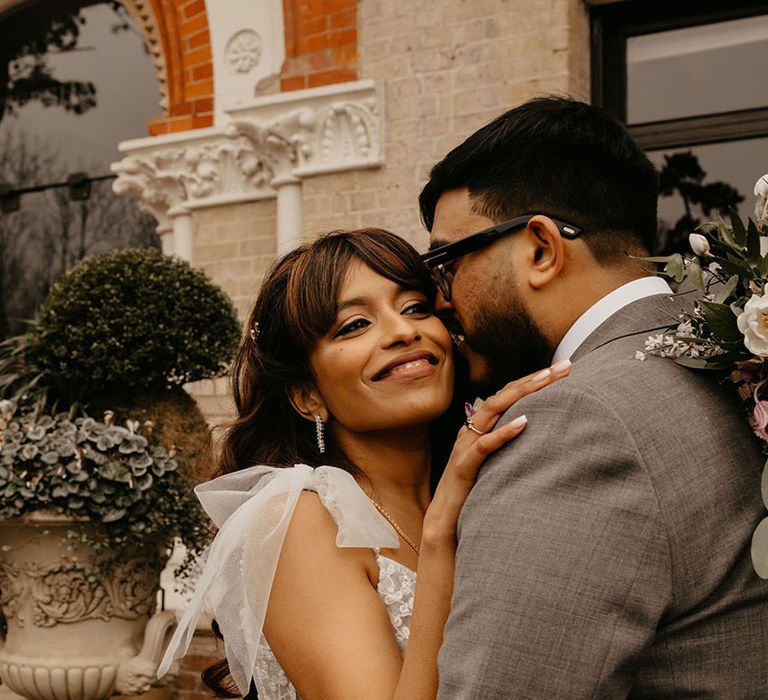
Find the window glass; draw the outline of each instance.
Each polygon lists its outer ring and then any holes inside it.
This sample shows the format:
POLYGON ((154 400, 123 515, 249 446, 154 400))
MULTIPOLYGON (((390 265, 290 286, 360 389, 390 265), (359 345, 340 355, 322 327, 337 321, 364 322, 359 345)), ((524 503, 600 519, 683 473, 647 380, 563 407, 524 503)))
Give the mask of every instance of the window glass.
MULTIPOLYGON (((667 163, 665 157, 682 156, 676 169, 672 174, 672 180, 683 184, 667 196, 660 196, 658 211, 661 231, 671 231, 687 212, 700 223, 717 219, 718 214, 716 209, 707 215, 697 200, 702 199, 711 206, 716 206, 718 202, 727 201, 730 195, 728 188, 734 188, 743 199, 735 206, 742 219, 753 216, 754 204, 754 185, 758 178, 768 172, 768 137, 748 140, 703 145, 687 148, 648 152, 648 156, 661 171, 667 163), (683 198, 681 190, 686 191, 688 202, 683 198), (691 175, 698 167, 699 175, 691 175), (689 153, 694 159, 686 158, 689 153)), ((687 250, 687 233, 691 230, 687 228, 681 238, 682 249, 687 250)), ((658 251, 673 252, 665 249, 663 240, 658 251)))
POLYGON ((750 108, 768 106, 768 71, 765 66, 768 55, 768 15, 759 16, 631 37, 627 40, 627 123, 632 124, 750 108))

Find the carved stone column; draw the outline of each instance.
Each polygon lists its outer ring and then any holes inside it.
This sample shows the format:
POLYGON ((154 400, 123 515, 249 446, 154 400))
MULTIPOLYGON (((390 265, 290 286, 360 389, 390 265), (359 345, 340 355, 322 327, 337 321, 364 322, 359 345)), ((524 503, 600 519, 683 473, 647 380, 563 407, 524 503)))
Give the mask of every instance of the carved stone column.
POLYGON ((277 197, 276 249, 282 254, 300 241, 303 224, 301 180, 311 175, 377 167, 382 164, 381 103, 372 81, 360 81, 262 97, 228 111, 229 122, 223 126, 121 143, 120 150, 127 156, 111 167, 118 175, 113 188, 119 194, 133 193, 139 197, 142 207, 158 219, 164 251, 186 257, 192 256, 192 212, 196 209, 277 197))

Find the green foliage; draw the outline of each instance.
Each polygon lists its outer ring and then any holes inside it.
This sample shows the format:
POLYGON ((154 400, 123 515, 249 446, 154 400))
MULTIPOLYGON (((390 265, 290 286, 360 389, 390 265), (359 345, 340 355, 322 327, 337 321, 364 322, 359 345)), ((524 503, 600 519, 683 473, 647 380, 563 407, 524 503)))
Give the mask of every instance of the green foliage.
POLYGON ((25 362, 45 375, 51 400, 67 403, 86 402, 98 396, 121 396, 139 389, 160 390, 223 374, 234 353, 239 336, 239 328, 234 308, 226 295, 200 272, 184 261, 166 256, 154 249, 129 249, 86 258, 56 284, 43 304, 26 341, 25 362))
MULTIPOLYGON (((109 561, 115 561, 136 545, 137 541, 158 541, 170 547, 174 537, 179 537, 188 549, 189 559, 201 553, 206 544, 208 534, 205 517, 184 478, 178 473, 175 456, 136 432, 137 424, 131 423, 128 428, 102 423, 90 418, 71 419, 66 415, 32 417, 30 413, 15 416, 6 414, 0 421, 0 519, 14 518, 34 510, 49 510, 101 524, 104 538, 88 542, 109 561)), ((189 570, 189 560, 178 571, 183 575, 189 570)))

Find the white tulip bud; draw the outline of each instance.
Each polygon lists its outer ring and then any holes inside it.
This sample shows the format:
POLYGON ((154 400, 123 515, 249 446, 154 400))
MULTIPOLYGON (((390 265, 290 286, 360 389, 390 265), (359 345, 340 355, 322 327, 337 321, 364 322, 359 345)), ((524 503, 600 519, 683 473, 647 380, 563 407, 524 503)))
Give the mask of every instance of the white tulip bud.
POLYGON ((694 253, 698 256, 707 256, 710 252, 710 246, 706 237, 700 234, 693 233, 689 235, 689 244, 694 253))
POLYGON ((768 194, 768 173, 757 180, 754 189, 754 195, 757 197, 761 197, 765 198, 768 194))
POLYGON ((755 211, 755 220, 759 231, 763 236, 768 228, 768 173, 756 181, 754 192, 756 198, 755 211))

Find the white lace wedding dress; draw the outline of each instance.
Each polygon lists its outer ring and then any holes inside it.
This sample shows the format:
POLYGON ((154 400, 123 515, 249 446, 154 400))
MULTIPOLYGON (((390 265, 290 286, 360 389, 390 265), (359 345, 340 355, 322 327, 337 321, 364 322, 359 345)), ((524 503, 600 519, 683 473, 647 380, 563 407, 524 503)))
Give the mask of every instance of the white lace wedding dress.
POLYGON ((280 550, 299 495, 304 490, 316 491, 338 526, 336 545, 342 547, 367 547, 374 550, 379 567, 378 593, 388 612, 397 643, 403 653, 409 637, 416 579, 414 571, 380 553, 381 548, 399 548, 399 537, 392 527, 376 509, 348 472, 327 465, 313 469, 305 464, 285 469, 257 466, 220 477, 194 489, 203 506, 220 530, 204 556, 204 566, 189 604, 181 619, 158 670, 158 678, 166 673, 172 661, 185 653, 193 636, 197 620, 205 608, 212 613, 224 636, 226 653, 232 677, 245 696, 253 678, 260 700, 296 700, 298 696, 279 664, 262 633, 263 621, 280 550))

